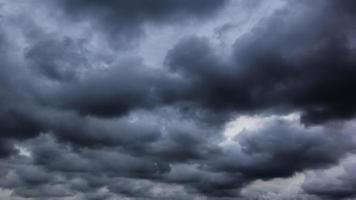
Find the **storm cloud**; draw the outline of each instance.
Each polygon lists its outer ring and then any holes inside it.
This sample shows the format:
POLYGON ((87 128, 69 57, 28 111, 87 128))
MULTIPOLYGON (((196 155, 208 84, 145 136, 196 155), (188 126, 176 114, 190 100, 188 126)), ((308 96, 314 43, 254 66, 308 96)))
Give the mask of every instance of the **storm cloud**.
POLYGON ((354 133, 356 129, 356 4, 351 0, 340 1, 328 0, 307 1, 285 0, 252 1, 236 0, 129 0, 113 1, 55 0, 11 1, 0 0, 0 169, 0 199, 50 199, 93 200, 132 199, 308 199, 350 199, 356 196, 355 160, 356 140, 354 133))

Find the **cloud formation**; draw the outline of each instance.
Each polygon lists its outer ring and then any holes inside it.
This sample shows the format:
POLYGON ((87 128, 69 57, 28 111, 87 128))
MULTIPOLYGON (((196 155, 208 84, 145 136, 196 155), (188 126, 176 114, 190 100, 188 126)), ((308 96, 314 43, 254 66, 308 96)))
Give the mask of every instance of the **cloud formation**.
POLYGON ((9 199, 51 199, 100 200, 123 199, 297 199, 348 199, 356 196, 354 171, 356 97, 354 91, 356 87, 356 30, 355 17, 356 5, 353 0, 338 1, 274 0, 245 2, 228 0, 139 0, 107 1, 59 0, 51 2, 40 0, 29 2, 0 0, 0 57, 2 62, 0 72, 0 196, 9 199), (147 61, 159 59, 155 66, 147 61), (290 184, 292 189, 285 189, 283 184, 290 184))

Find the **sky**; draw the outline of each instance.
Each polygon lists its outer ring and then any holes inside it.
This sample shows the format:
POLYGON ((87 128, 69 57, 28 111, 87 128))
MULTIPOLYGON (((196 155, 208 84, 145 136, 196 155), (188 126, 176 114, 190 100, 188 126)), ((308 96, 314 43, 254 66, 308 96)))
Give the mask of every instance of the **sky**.
POLYGON ((356 197, 356 1, 351 0, 104 0, 0 0, 0 200, 252 200, 350 200, 356 197))

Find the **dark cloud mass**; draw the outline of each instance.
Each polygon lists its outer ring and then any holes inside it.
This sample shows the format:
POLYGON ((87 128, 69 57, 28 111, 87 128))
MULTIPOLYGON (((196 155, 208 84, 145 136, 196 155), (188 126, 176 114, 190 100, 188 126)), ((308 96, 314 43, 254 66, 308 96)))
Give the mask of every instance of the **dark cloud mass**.
POLYGON ((108 0, 104 1, 88 0, 66 0, 62 1, 58 1, 65 9, 68 14, 76 20, 82 20, 89 19, 93 21, 95 27, 99 26, 110 39, 110 43, 118 46, 119 47, 128 47, 128 41, 135 37, 139 36, 144 33, 142 26, 145 22, 165 24, 181 21, 186 21, 191 18, 197 18, 199 19, 207 17, 213 14, 221 7, 226 4, 227 0, 197 0, 193 1, 187 0, 144 0, 122 1, 108 0))
POLYGON ((280 0, 253 1, 233 0, 58 0, 10 1, 0 0, 0 199, 67 200, 166 199, 180 200, 253 199, 349 200, 356 197, 356 138, 354 134, 356 129, 356 3, 352 0, 318 0, 314 1, 280 0))
POLYGON ((303 111, 303 117, 306 123, 317 123, 332 118, 348 118, 353 116, 355 111, 355 97, 351 91, 355 85, 355 52, 354 47, 350 47, 350 40, 353 40, 355 32, 354 17, 346 13, 330 10, 339 3, 329 2, 325 5, 321 3, 318 13, 313 9, 307 8, 299 3, 291 2, 298 8, 306 10, 298 13, 290 8, 278 12, 267 21, 262 21, 261 25, 248 34, 244 35, 235 42, 232 56, 226 61, 219 60, 217 53, 209 44, 207 39, 193 37, 182 40, 168 55, 168 62, 172 70, 185 75, 192 84, 186 98, 191 98, 210 108, 220 109, 254 110, 280 106, 303 111))

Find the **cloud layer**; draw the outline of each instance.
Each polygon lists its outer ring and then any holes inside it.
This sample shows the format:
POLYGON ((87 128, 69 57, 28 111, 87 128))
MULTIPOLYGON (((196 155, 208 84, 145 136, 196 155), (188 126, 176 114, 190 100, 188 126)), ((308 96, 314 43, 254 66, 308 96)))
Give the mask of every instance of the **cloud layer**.
POLYGON ((356 196, 355 160, 356 70, 356 4, 351 0, 340 1, 272 0, 263 1, 203 0, 125 0, 121 1, 67 0, 48 1, 38 0, 29 2, 0 0, 0 57, 2 62, 0 71, 0 198, 12 199, 110 200, 115 199, 254 199, 348 199, 356 196), (284 187, 290 185, 289 191, 284 187))

